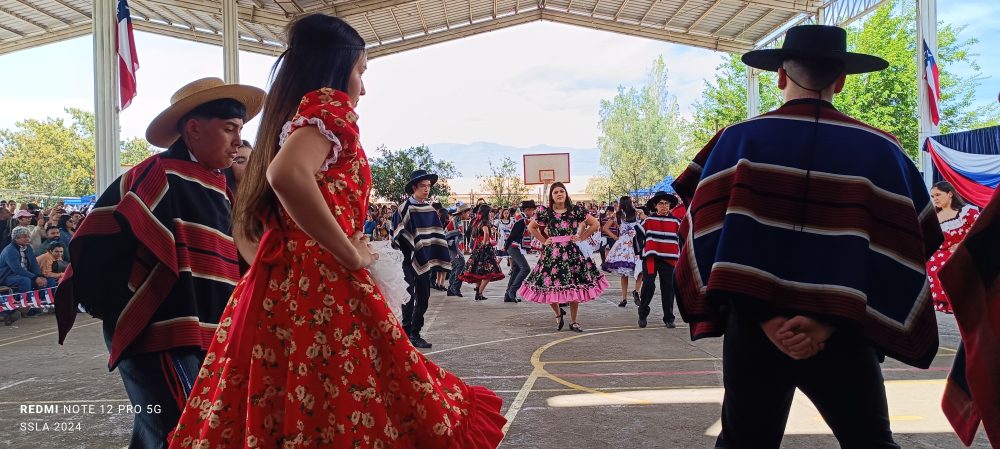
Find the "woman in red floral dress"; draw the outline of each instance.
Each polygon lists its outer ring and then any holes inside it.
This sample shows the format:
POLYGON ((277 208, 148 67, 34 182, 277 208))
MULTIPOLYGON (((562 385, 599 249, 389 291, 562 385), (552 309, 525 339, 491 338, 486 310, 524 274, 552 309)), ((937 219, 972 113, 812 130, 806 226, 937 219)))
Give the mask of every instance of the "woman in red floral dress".
POLYGON ((489 218, 489 206, 478 208, 477 214, 473 221, 472 239, 474 248, 464 271, 458 277, 461 281, 470 283, 475 285, 475 301, 489 299, 484 294, 486 286, 492 281, 500 280, 505 277, 498 263, 495 249, 496 241, 493 232, 494 228, 489 218))
POLYGON ((289 48, 278 60, 253 156, 240 189, 235 213, 237 244, 243 254, 256 254, 250 270, 241 281, 225 311, 177 428, 171 437, 170 448, 351 448, 396 449, 495 448, 502 438, 501 399, 487 388, 471 386, 432 363, 411 345, 366 268, 374 259, 362 234, 371 186, 370 168, 360 142, 354 105, 365 92, 361 77, 367 66, 363 39, 340 18, 316 14, 299 19, 289 29, 289 48))
POLYGON ((953 313, 950 302, 938 279, 939 271, 951 257, 972 227, 979 215, 979 210, 974 206, 966 203, 951 184, 944 180, 933 185, 931 189, 931 199, 936 209, 944 237, 942 245, 927 262, 927 269, 933 302, 937 311, 948 313, 953 313))

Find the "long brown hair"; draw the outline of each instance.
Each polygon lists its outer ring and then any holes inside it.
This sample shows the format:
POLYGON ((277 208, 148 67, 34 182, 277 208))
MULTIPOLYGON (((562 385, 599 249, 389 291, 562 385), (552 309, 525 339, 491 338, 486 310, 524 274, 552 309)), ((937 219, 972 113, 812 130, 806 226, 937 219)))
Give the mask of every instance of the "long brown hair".
POLYGON ((365 42, 355 29, 339 18, 322 14, 310 14, 295 20, 286 29, 288 49, 278 57, 271 71, 271 87, 266 99, 256 140, 256 147, 249 159, 245 175, 239 185, 234 214, 234 234, 252 241, 258 241, 263 234, 266 217, 278 217, 278 200, 266 178, 267 168, 279 150, 278 142, 283 126, 295 115, 302 97, 309 92, 325 87, 333 88, 346 92, 350 76, 355 64, 365 51, 365 42))
POLYGON ((572 209, 574 206, 571 200, 567 190, 565 186, 562 182, 556 182, 551 184, 549 188, 548 201, 550 209, 553 209, 555 203, 553 197, 553 192, 555 188, 562 188, 566 193, 565 204, 566 210, 572 209))
POLYGON ((932 187, 946 193, 952 193, 951 208, 956 211, 960 211, 966 205, 966 201, 964 199, 956 190, 953 185, 946 181, 941 181, 932 185, 932 187))

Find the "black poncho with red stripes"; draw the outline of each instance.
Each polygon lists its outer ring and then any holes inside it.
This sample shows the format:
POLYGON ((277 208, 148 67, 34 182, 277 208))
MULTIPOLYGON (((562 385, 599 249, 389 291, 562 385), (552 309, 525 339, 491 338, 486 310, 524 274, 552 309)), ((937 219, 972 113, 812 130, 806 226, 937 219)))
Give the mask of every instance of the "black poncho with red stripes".
POLYGON ((59 342, 63 342, 75 319, 77 304, 82 304, 90 314, 104 320, 105 333, 111 335, 109 368, 113 369, 121 358, 136 354, 155 352, 177 347, 208 347, 220 316, 239 278, 236 250, 231 235, 231 195, 223 174, 194 162, 186 146, 180 140, 167 151, 150 157, 117 179, 104 192, 71 241, 71 265, 59 284, 56 294, 59 342))

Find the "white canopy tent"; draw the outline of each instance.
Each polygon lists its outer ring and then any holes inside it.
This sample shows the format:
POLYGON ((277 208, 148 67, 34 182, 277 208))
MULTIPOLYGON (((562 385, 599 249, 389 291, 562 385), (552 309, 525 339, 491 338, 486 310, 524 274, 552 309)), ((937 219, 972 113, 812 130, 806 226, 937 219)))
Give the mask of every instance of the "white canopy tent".
MULTIPOLYGON (((540 20, 550 21, 721 51, 738 52, 776 45, 789 27, 804 23, 847 25, 883 4, 888 0, 129 0, 134 29, 223 47, 226 82, 238 82, 238 49, 274 56, 284 50, 284 27, 299 14, 322 12, 342 17, 361 33, 367 43, 370 59, 540 20)), ((89 34, 94 34, 95 103, 97 147, 97 188, 104 189, 118 174, 117 56, 115 50, 117 0, 0 0, 0 55, 89 34)), ((936 0, 918 0, 922 30, 933 30, 922 37, 936 53, 936 0)), ((758 114, 757 73, 752 70, 748 79, 748 110, 752 116, 758 114)), ((921 114, 921 137, 938 133, 921 114)), ((926 105, 925 90, 920 89, 920 105, 926 105)), ((921 51, 918 47, 918 66, 922 66, 921 51)))

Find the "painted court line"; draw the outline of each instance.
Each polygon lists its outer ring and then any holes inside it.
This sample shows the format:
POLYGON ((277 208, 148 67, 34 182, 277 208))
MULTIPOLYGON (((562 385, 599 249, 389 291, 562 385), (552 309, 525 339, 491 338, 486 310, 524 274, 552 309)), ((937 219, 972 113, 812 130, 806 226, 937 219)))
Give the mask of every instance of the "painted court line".
POLYGON ((0 387, 0 391, 25 383, 33 381, 37 378, 33 377, 31 378, 16 382, 0 387))
MULTIPOLYGON (((47 332, 51 332, 52 328, 47 328, 43 329, 40 329, 29 332, 24 333, 2 338, 0 338, 0 343, 8 341, 26 337, 35 335, 41 333, 47 332)), ((90 324, 96 322, 100 322, 100 320, 93 319, 89 319, 84 321, 80 321, 80 324, 83 325, 90 324)))
MULTIPOLYGON (((58 331, 52 331, 47 333, 21 339, 0 344, 0 348, 1 347, 17 343, 31 340, 47 336, 54 335, 58 333, 58 331)), ((90 323, 82 325, 74 326, 75 330, 80 328, 102 323, 102 321, 98 320, 97 321, 90 323)))

